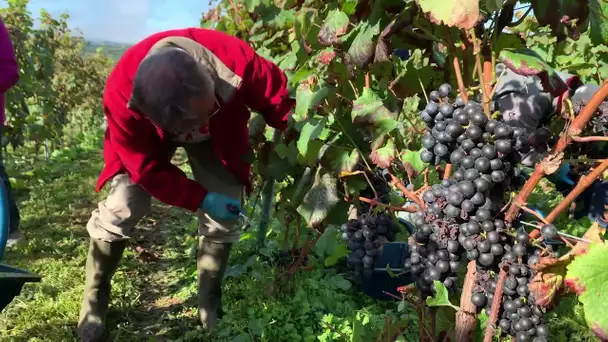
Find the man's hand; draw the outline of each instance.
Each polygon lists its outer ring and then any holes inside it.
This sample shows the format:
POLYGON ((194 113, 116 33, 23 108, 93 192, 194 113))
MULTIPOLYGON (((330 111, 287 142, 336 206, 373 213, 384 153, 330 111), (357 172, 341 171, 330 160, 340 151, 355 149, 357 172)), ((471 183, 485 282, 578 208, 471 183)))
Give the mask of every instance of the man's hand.
POLYGON ((233 198, 214 192, 210 192, 205 197, 200 208, 211 216, 214 220, 223 221, 234 220, 238 219, 241 210, 240 200, 233 198))

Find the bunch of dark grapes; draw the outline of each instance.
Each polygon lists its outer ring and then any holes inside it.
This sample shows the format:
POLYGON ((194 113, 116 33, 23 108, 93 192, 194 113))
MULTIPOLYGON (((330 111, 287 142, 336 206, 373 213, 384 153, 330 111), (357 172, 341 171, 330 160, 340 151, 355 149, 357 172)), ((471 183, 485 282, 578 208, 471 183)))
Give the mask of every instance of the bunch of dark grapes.
POLYGON ((522 128, 515 128, 487 117, 481 105, 473 101, 465 104, 459 96, 453 104, 448 97, 452 88, 445 83, 438 90, 430 93, 430 102, 420 115, 427 125, 427 131, 422 141, 424 149, 420 157, 426 162, 437 164, 442 162, 452 163, 454 171, 450 178, 434 185, 422 195, 427 210, 413 214, 413 220, 416 230, 410 242, 410 258, 404 263, 404 269, 410 272, 424 298, 434 293, 434 281, 441 281, 449 291, 457 290, 457 273, 463 260, 475 260, 478 266, 479 283, 472 298, 474 304, 481 309, 490 309, 495 287, 485 288, 483 283, 496 284, 490 277, 490 271, 496 274, 499 267, 508 267, 517 286, 504 288, 505 303, 518 303, 515 314, 502 307, 502 317, 508 320, 509 328, 503 331, 516 337, 517 341, 544 341, 546 327, 539 325, 542 321, 532 310, 539 310, 529 292, 527 284, 532 271, 519 260, 531 262, 538 258, 524 229, 517 229, 503 220, 500 214, 505 202, 505 194, 524 185, 524 180, 517 166, 521 159, 521 155, 530 152, 530 137, 522 128))
POLYGON ((342 239, 348 242, 348 249, 351 251, 347 258, 348 265, 357 275, 361 274, 368 278, 372 274, 376 258, 382 250, 383 245, 387 242, 394 242, 399 230, 399 226, 389 214, 382 212, 376 215, 368 212, 359 216, 356 220, 351 220, 341 226, 342 235, 342 239))

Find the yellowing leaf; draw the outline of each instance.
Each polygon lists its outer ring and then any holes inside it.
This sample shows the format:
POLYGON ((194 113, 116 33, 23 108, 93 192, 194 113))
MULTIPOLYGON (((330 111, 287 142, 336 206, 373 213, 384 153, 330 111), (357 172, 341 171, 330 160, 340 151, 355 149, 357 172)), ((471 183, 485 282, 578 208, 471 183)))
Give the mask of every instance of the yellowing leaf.
POLYGON ((479 0, 417 0, 417 2, 422 11, 426 13, 431 21, 438 24, 442 23, 448 26, 453 26, 467 30, 472 28, 480 21, 479 0))

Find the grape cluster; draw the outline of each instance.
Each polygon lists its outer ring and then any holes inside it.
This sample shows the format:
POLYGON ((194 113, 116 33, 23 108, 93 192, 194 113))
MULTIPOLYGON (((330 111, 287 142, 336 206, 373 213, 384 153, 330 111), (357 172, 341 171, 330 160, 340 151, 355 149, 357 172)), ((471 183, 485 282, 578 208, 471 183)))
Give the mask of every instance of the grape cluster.
POLYGON ((399 230, 399 226, 388 213, 382 212, 376 215, 369 212, 358 216, 357 220, 351 220, 341 226, 342 235, 342 239, 348 242, 348 249, 351 251, 347 258, 348 266, 357 274, 361 274, 367 277, 371 276, 376 258, 386 242, 393 242, 399 230))
MULTIPOLYGON (((540 308, 536 306, 527 285, 534 271, 523 262, 533 264, 540 259, 524 228, 515 227, 503 220, 500 213, 505 203, 505 194, 522 186, 526 182, 517 166, 521 159, 521 155, 531 151, 530 141, 539 138, 534 135, 529 135, 521 128, 515 128, 488 117, 480 104, 473 101, 466 103, 459 97, 451 104, 448 97, 452 88, 446 83, 436 91, 430 92, 430 102, 420 115, 427 125, 427 131, 422 140, 424 149, 421 155, 423 161, 437 165, 442 162, 451 163, 454 171, 450 178, 434 185, 422 195, 426 209, 413 215, 413 223, 416 229, 410 241, 410 257, 404 264, 404 270, 410 272, 423 296, 433 295, 435 281, 440 281, 450 291, 457 290, 457 273, 464 259, 476 261, 478 269, 478 283, 472 296, 473 303, 480 309, 490 310, 497 281, 491 277, 501 266, 509 269, 509 285, 504 287, 500 325, 505 333, 511 334, 518 341, 545 341, 547 329, 542 323, 540 308)), ((547 231, 542 236, 551 235, 548 228, 542 227, 547 231)))

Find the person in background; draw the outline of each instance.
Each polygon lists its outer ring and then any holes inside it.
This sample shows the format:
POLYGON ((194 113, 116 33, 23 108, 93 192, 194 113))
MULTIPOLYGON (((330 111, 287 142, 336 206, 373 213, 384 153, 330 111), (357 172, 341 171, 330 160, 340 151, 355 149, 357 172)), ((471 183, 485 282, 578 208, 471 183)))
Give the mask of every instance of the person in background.
MULTIPOLYGON (((0 18, 0 139, 3 135, 5 119, 5 109, 6 93, 19 81, 19 70, 16 59, 15 54, 9 33, 3 21, 0 18)), ((14 244, 20 239, 21 235, 19 228, 20 220, 20 215, 13 193, 9 178, 4 165, 2 153, 2 149, 0 147, 0 177, 5 186, 7 192, 9 208, 9 237, 7 245, 10 246, 14 244)))
POLYGON ((260 56, 242 40, 214 30, 191 28, 160 32, 144 39, 126 51, 112 71, 106 83, 103 101, 107 124, 103 151, 105 164, 97 184, 97 192, 109 182, 109 194, 93 212, 87 225, 90 243, 86 264, 86 281, 77 331, 80 340, 95 341, 102 340, 106 332, 105 323, 110 295, 110 282, 137 223, 149 212, 152 196, 169 205, 180 207, 197 214, 200 224, 197 260, 198 276, 198 316, 204 328, 213 332, 221 309, 221 286, 231 247, 241 236, 236 224, 241 206, 240 198, 244 189, 250 190, 250 165, 245 157, 249 150, 248 122, 251 109, 260 113, 271 127, 284 130, 296 101, 289 97, 286 76, 276 65, 260 56), (190 179, 169 160, 179 145, 186 150, 195 180, 190 179))

